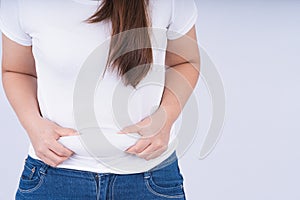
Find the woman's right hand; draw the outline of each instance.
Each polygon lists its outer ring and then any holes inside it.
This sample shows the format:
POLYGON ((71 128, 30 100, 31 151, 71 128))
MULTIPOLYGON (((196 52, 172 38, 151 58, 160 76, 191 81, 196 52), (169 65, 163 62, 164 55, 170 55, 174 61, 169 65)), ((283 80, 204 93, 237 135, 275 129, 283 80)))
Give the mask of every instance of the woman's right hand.
POLYGON ((34 149, 36 154, 42 161, 51 166, 55 167, 61 163, 69 158, 73 153, 73 152, 58 142, 58 139, 63 136, 67 136, 78 135, 78 133, 76 130, 69 128, 65 128, 60 126, 54 122, 49 120, 45 118, 39 118, 34 124, 36 125, 29 131, 27 130, 29 136, 34 149))
POLYGON ((60 137, 65 136, 76 135, 76 131, 69 128, 64 128, 51 121, 41 117, 39 110, 39 105, 37 99, 37 76, 34 57, 32 51, 32 46, 24 46, 10 39, 3 34, 2 35, 2 80, 5 93, 9 101, 17 115, 20 122, 28 134, 37 156, 46 163, 52 166, 56 166, 70 157, 73 153, 72 151, 66 148, 57 141, 60 137))

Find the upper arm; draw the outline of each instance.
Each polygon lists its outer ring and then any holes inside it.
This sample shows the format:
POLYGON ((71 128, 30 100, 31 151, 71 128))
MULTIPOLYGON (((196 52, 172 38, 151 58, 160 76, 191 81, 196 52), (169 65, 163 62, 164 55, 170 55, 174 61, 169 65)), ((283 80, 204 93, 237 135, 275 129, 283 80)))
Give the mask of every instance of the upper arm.
POLYGON ((199 68, 200 62, 200 57, 198 45, 197 40, 195 24, 186 34, 178 39, 172 40, 168 40, 166 52, 165 63, 166 67, 176 66, 177 65, 188 62, 193 64, 195 67, 199 68))
POLYGON ((32 47, 30 46, 24 46, 17 43, 13 41, 3 34, 2 35, 2 73, 7 71, 21 73, 37 77, 36 76, 35 61, 32 52, 32 47))
POLYGON ((23 29, 22 23, 20 19, 22 18, 20 12, 22 8, 18 1, 14 0, 0 0, 0 27, 2 34, 2 72, 10 71, 32 75, 32 76, 36 76, 34 60, 31 47, 32 43, 32 39, 30 35, 23 29))
POLYGON ((197 44, 196 30, 195 26, 198 16, 198 10, 194 0, 172 0, 172 14, 170 22, 167 29, 167 38, 168 40, 167 45, 165 62, 166 66, 173 66, 188 62, 194 63, 196 64, 200 62, 198 45, 197 44))

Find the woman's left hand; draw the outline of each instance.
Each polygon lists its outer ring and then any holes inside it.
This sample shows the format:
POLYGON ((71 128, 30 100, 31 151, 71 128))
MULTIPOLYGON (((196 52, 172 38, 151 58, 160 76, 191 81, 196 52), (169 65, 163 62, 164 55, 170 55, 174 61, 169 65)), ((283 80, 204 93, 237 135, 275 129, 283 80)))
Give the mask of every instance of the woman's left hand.
POLYGON ((142 136, 134 145, 128 148, 125 152, 132 154, 134 154, 139 157, 149 160, 160 156, 163 152, 167 150, 169 141, 170 133, 171 128, 174 121, 168 119, 167 114, 164 109, 160 107, 154 113, 137 123, 123 128, 119 133, 122 134, 138 133, 142 136))

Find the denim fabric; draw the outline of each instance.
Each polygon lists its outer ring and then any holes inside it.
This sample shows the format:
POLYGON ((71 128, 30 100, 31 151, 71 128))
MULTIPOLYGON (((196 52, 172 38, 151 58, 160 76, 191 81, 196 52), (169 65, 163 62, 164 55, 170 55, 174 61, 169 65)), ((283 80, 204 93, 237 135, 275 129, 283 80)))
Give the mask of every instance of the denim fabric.
POLYGON ((183 185, 183 178, 178 165, 178 160, 175 151, 170 157, 154 168, 144 173, 128 174, 97 173, 85 171, 61 168, 54 168, 39 160, 34 159, 29 156, 26 158, 23 171, 19 183, 19 187, 16 193, 16 199, 19 200, 101 200, 164 200, 168 199, 185 200, 185 195, 183 185))

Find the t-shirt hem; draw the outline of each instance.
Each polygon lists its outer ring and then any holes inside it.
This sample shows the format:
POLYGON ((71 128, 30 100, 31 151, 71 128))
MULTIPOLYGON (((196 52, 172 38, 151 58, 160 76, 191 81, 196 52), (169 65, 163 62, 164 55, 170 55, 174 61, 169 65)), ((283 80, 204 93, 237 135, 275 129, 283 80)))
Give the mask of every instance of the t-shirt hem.
MULTIPOLYGON (((99 161, 92 157, 79 156, 80 158, 80 162, 78 162, 78 159, 74 164, 74 161, 71 161, 71 163, 65 162, 58 165, 57 168, 70 169, 75 170, 86 171, 96 173, 103 173, 124 174, 131 174, 142 173, 150 170, 154 168, 158 167, 158 165, 166 159, 176 151, 176 144, 173 148, 172 145, 168 148, 168 150, 164 152, 161 156, 162 160, 155 165, 150 167, 150 165, 147 170, 146 168, 137 170, 131 169, 126 170, 114 168, 115 167, 109 167, 103 164, 99 161)), ((32 144, 30 142, 28 153, 29 156, 35 159, 42 161, 41 159, 37 157, 33 148, 32 144)), ((78 157, 78 155, 75 156, 78 157)))

